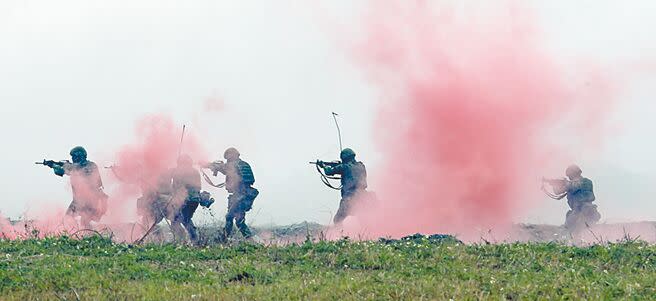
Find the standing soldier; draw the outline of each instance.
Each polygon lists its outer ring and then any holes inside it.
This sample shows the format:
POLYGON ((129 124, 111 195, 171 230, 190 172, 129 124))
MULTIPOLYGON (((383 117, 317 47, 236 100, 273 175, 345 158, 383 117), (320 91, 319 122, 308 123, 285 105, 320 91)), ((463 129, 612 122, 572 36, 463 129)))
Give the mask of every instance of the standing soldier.
POLYGON ((222 160, 207 164, 203 167, 211 169, 215 177, 220 172, 226 176, 225 183, 225 188, 230 194, 228 197, 228 210, 226 216, 226 222, 224 230, 224 234, 226 238, 232 234, 233 224, 235 222, 237 226, 244 238, 251 238, 252 234, 245 221, 245 216, 247 211, 251 210, 254 200, 258 196, 259 191, 251 186, 255 183, 254 175, 250 165, 246 162, 240 159, 240 154, 237 149, 231 147, 224 152, 225 164, 222 160))
POLYGON ((339 224, 348 216, 352 214, 351 210, 353 206, 354 198, 364 196, 366 192, 367 184, 367 175, 365 165, 361 162, 355 160, 356 153, 351 148, 346 148, 341 151, 340 156, 341 162, 330 162, 316 161, 317 166, 322 168, 327 176, 341 175, 341 199, 339 208, 333 220, 334 224, 339 224))
POLYGON ((67 210, 66 215, 74 217, 80 217, 81 226, 91 228, 90 221, 98 222, 107 210, 107 200, 108 196, 103 192, 103 186, 99 171, 97 166, 94 162, 87 160, 87 152, 82 146, 76 146, 70 152, 72 162, 66 161, 57 162, 44 160, 41 164, 45 165, 53 169, 54 173, 62 178, 65 175, 70 176, 73 195, 73 200, 67 210))
MULTIPOLYGON (((546 179, 543 181, 551 185, 555 194, 547 193, 550 197, 559 200, 567 197, 567 202, 570 209, 566 214, 565 227, 571 231, 575 231, 585 226, 598 222, 601 217, 597 210, 597 206, 591 203, 596 199, 593 190, 593 182, 589 179, 582 176, 582 170, 576 165, 571 165, 566 170, 566 175, 569 179, 546 179)), ((546 191, 543 186, 543 190, 546 191)))

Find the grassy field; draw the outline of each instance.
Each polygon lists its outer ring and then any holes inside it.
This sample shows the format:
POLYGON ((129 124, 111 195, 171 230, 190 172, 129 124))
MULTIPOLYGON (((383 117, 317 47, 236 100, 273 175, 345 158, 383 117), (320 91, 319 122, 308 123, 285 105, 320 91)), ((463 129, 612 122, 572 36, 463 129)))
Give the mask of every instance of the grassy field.
POLYGON ((455 300, 488 298, 497 299, 654 299, 656 295, 656 246, 635 242, 601 245, 581 248, 552 243, 483 245, 465 245, 449 239, 439 241, 422 238, 395 241, 353 242, 347 240, 310 242, 296 245, 272 246, 245 244, 199 248, 174 245, 156 245, 134 246, 118 244, 97 236, 79 240, 64 237, 36 240, 0 241, 0 298, 4 300, 40 299, 45 300, 154 300, 158 299, 179 300, 342 300, 357 299, 380 300, 455 300))

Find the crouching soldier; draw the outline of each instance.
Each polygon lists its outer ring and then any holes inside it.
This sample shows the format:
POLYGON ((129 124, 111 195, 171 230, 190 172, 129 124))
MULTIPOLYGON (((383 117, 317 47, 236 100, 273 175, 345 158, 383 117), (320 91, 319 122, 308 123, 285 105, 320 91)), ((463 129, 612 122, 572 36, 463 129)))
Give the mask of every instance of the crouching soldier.
POLYGON ((208 208, 215 202, 208 191, 200 191, 200 176, 197 170, 193 167, 191 158, 187 155, 183 155, 179 157, 176 167, 161 174, 157 177, 155 187, 149 189, 147 194, 138 199, 138 205, 142 214, 148 217, 152 222, 144 235, 139 241, 143 241, 151 232, 159 233, 159 231, 154 230, 161 221, 166 218, 170 223, 171 229, 175 237, 182 240, 185 236, 185 230, 192 244, 199 244, 199 237, 195 226, 192 219, 195 212, 199 205, 208 208))
POLYGON ((597 206, 591 203, 596 199, 593 190, 593 182, 589 179, 582 176, 582 171, 577 165, 571 165, 566 170, 566 175, 569 179, 544 179, 544 182, 552 186, 554 193, 547 192, 543 186, 543 190, 551 197, 558 200, 562 199, 566 197, 568 205, 570 209, 566 214, 565 227, 569 230, 573 232, 594 224, 600 220, 600 215, 597 210, 597 206))
MULTIPOLYGON (((184 231, 185 229, 192 243, 198 243, 198 238, 197 231, 192 219, 201 201, 201 179, 199 171, 193 167, 193 160, 187 155, 181 155, 178 159, 176 168, 172 169, 170 173, 171 179, 171 199, 165 207, 165 213, 171 222, 172 231, 179 237, 184 237, 184 231)), ((162 206, 155 201, 153 210, 157 213, 162 206)))
POLYGON ((237 226, 244 238, 248 238, 252 237, 251 231, 246 224, 245 218, 246 214, 252 208, 253 202, 260 192, 251 186, 255 183, 254 175, 250 165, 246 162, 240 159, 240 153, 234 148, 228 148, 224 153, 224 157, 227 162, 219 161, 203 165, 212 171, 215 177, 220 173, 225 175, 225 188, 230 194, 228 197, 228 208, 226 216, 226 223, 224 229, 224 234, 227 239, 232 233, 234 222, 237 226))

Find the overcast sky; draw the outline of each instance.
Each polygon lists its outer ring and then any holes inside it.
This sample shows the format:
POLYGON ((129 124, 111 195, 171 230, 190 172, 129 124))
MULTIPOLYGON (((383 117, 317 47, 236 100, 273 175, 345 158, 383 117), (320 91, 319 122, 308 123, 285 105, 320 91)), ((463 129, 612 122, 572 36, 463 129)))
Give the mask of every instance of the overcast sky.
MULTIPOLYGON (((354 25, 363 3, 352 1, 326 1, 312 6, 303 1, 166 1, 160 0, 100 1, 0 0, 0 132, 3 141, 0 153, 3 167, 1 213, 12 218, 43 202, 67 206, 71 198, 68 182, 54 176, 50 170, 32 163, 46 158, 67 159, 70 147, 84 144, 92 160, 102 166, 110 165, 117 147, 132 141, 134 122, 146 114, 163 113, 205 135, 209 149, 219 158, 227 146, 236 146, 253 166, 261 194, 248 218, 254 222, 284 224, 306 220, 327 223, 338 206, 339 194, 323 186, 308 161, 318 159, 337 159, 339 148, 330 111, 339 112, 345 146, 353 147, 372 170, 379 159, 370 136, 376 92, 351 62, 327 24, 332 21, 354 25), (226 107, 221 112, 204 112, 207 98, 222 98, 226 107)), ((644 73, 624 79, 620 105, 614 111, 612 127, 597 150, 581 155, 580 162, 589 177, 596 181, 599 207, 606 220, 656 219, 654 192, 656 143, 653 138, 656 86, 653 70, 646 68, 644 73)), ((656 49, 656 1, 598 1, 533 1, 538 26, 546 32, 547 46, 561 55, 599 60, 612 67, 634 65, 654 68, 656 49)), ((545 199, 544 206, 522 216, 519 221, 561 223, 567 205, 545 199)), ((211 190, 220 201, 214 211, 224 214, 225 191, 211 190)))

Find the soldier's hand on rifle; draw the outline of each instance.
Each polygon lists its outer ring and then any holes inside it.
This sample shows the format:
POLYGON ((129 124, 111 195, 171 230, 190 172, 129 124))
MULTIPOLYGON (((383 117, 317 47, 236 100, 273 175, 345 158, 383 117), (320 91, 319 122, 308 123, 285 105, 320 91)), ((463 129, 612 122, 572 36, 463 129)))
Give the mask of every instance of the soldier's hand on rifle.
POLYGON ((35 162, 35 164, 49 166, 47 167, 54 168, 55 164, 57 163, 53 160, 45 160, 45 159, 41 162, 35 162))

